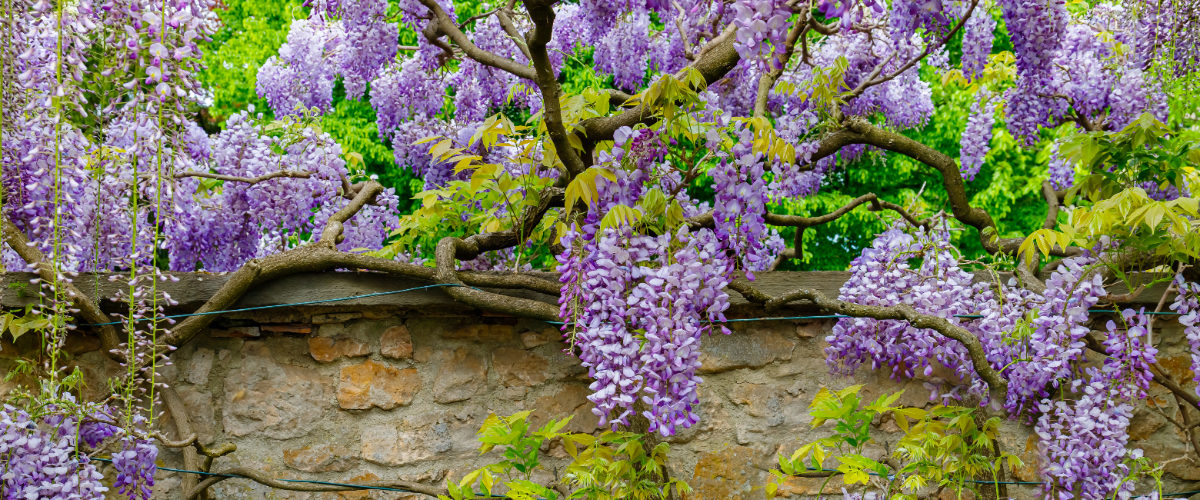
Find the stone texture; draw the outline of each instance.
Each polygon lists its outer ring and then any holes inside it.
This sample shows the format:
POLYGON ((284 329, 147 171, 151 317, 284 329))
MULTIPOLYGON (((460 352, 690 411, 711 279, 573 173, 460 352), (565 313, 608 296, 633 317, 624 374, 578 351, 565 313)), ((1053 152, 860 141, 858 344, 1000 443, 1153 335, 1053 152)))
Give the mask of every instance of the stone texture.
MULTIPOLYGON (((329 335, 333 347, 341 339, 380 349, 372 361, 339 358, 329 365, 314 360, 308 340, 259 326, 266 339, 201 337, 179 351, 177 387, 199 436, 206 444, 237 443, 239 451, 221 460, 216 468, 248 466, 278 478, 308 478, 344 482, 377 475, 440 485, 498 458, 497 451, 479 457, 476 431, 491 411, 501 416, 530 409, 533 426, 570 416, 569 432, 597 431, 586 371, 573 356, 562 353, 558 330, 540 323, 434 309, 399 309, 389 317, 363 309, 361 318, 312 326, 311 316, 334 308, 298 310, 271 317, 270 324, 297 323, 329 335), (412 375, 418 392, 398 398, 387 390, 402 370, 412 375), (205 378, 199 375, 204 349, 212 356, 205 378), (343 399, 353 393, 352 410, 339 409, 343 399), (513 325, 468 325, 480 321, 513 325)), ((881 371, 860 370, 854 377, 830 376, 822 351, 832 321, 778 322, 740 323, 732 336, 714 335, 703 338, 704 382, 699 389, 698 424, 663 440, 672 444, 668 466, 697 490, 692 499, 763 498, 762 489, 777 452, 787 455, 802 444, 830 434, 829 424, 812 430, 807 407, 819 387, 839 388, 859 382, 867 399, 905 388, 902 404, 928 405, 928 394, 919 381, 895 383, 881 371)), ((1181 478, 1200 479, 1200 468, 1182 456, 1189 452, 1185 437, 1172 425, 1139 403, 1130 424, 1131 448, 1141 448, 1157 463, 1165 464, 1169 491, 1186 491, 1181 478)), ((1000 448, 1018 455, 1026 464, 1007 476, 1011 480, 1040 481, 1037 439, 1024 424, 1003 419, 1000 448)), ((274 490, 244 481, 225 481, 213 488, 213 499, 262 498, 333 500, 362 492, 312 494, 274 490)), ((1171 375, 1190 379, 1186 340, 1177 332, 1161 335, 1161 357, 1171 375)), ((96 351, 71 360, 83 369, 90 387, 105 389, 105 379, 122 371, 96 351)), ((815 497, 823 479, 792 478, 780 485, 780 497, 815 497)), ((543 464, 560 470, 570 459, 561 445, 553 444, 543 451, 543 464)), ((876 429, 879 440, 895 443, 900 429, 887 417, 876 429)), ((1156 386, 1150 392, 1163 410, 1173 415, 1174 398, 1156 386)), ((1018 500, 1035 500, 1037 488, 1009 488, 1018 500)), ((163 452, 164 467, 181 467, 178 452, 163 452)), ((822 494, 835 497, 844 485, 835 477, 822 494)), ((367 499, 402 499, 406 496, 371 491, 367 499)), ((236 325, 252 325, 258 316, 244 315, 236 325)), ((168 484, 179 476, 162 472, 163 484, 168 484)), ((177 488, 161 498, 178 498, 177 488)))
POLYGON ((241 326, 237 326, 224 329, 212 329, 210 335, 215 338, 257 338, 261 336, 259 327, 241 326))
POLYGON ((203 348, 198 348, 187 363, 183 372, 183 378, 186 382, 197 385, 207 385, 214 358, 215 353, 211 349, 203 348))
POLYGON ((753 417, 767 418, 767 426, 774 427, 784 423, 784 408, 786 401, 787 395, 783 389, 763 384, 735 384, 729 393, 729 401, 742 405, 747 405, 747 414, 753 417))
POLYGON ((318 444, 311 446, 283 450, 283 461, 290 468, 305 472, 344 472, 354 467, 360 461, 356 451, 339 445, 327 444, 318 444))
POLYGON ((310 353, 313 359, 322 362, 330 362, 343 357, 358 357, 367 356, 372 352, 369 346, 352 338, 340 337, 333 338, 327 337, 312 337, 307 340, 310 353))
POLYGON ((437 403, 449 403, 468 399, 483 391, 487 384, 487 364, 485 359, 481 356, 470 353, 464 348, 459 348, 452 353, 445 355, 433 385, 434 397, 437 403))
POLYGON ((804 496, 809 496, 821 494, 830 495, 840 495, 844 487, 849 493, 861 490, 861 485, 848 486, 838 479, 828 480, 825 478, 813 478, 789 477, 779 485, 777 492, 777 497, 804 496))
POLYGON ((779 360, 789 360, 796 344, 793 340, 785 338, 776 331, 765 331, 745 330, 726 335, 715 334, 704 338, 701 349, 699 373, 717 373, 742 368, 758 368, 779 360))
POLYGON ((458 339, 490 343, 504 343, 512 340, 514 332, 513 326, 509 325, 485 324, 470 324, 456 327, 446 332, 443 338, 452 339, 458 339))
POLYGON ((308 368, 275 363, 266 342, 245 342, 241 350, 241 366, 230 371, 224 382, 223 428, 227 434, 236 437, 260 434, 273 439, 289 439, 307 435, 321 422, 332 405, 332 390, 328 378, 308 368))
POLYGON ((362 313, 358 312, 343 312, 339 313, 334 313, 314 315, 311 320, 311 323, 319 325, 333 323, 341 323, 355 319, 362 318, 362 313))
POLYGON ((567 385, 551 395, 543 396, 534 401, 530 409, 534 411, 530 418, 535 428, 541 426, 550 419, 562 419, 569 415, 572 419, 565 428, 566 431, 591 433, 599 427, 599 418, 591 412, 595 405, 587 398, 592 392, 585 387, 578 385, 567 385))
POLYGON ((347 336, 348 330, 345 324, 341 323, 327 323, 323 324, 317 325, 317 336, 322 337, 340 337, 347 336))
POLYGON ((362 364, 342 367, 337 397, 339 405, 342 409, 368 409, 373 406, 386 410, 390 410, 399 406, 407 406, 419 391, 422 384, 421 377, 414 368, 402 369, 370 360, 366 360, 362 364))
POLYGON ((766 471, 755 466, 760 457, 752 448, 734 445, 714 452, 703 453, 697 461, 693 477, 689 482, 694 491, 684 498, 698 500, 721 499, 739 500, 753 498, 757 499, 765 497, 761 489, 766 481, 766 471))
MULTIPOLYGON (((373 491, 367 490, 361 490, 359 491, 347 491, 338 493, 338 497, 343 500, 366 500, 372 497, 373 491)), ((369 471, 354 476, 348 479, 347 483, 354 484, 363 483, 380 480, 379 476, 369 471)))
POLYGON ((62 350, 76 356, 85 353, 99 350, 102 346, 99 337, 95 335, 88 335, 77 331, 73 331, 68 333, 67 337, 64 343, 62 350))
POLYGON ((219 429, 218 423, 214 417, 214 408, 212 395, 206 392, 202 392, 190 387, 179 388, 178 393, 188 412, 188 419, 200 442, 207 445, 215 442, 219 429))
POLYGON ((501 384, 507 387, 520 387, 540 385, 546 381, 549 364, 545 358, 537 354, 520 349, 508 348, 498 348, 493 355, 493 366, 501 384))
POLYGON ((531 349, 545 344, 562 340, 562 332, 553 328, 548 328, 539 332, 529 331, 521 333, 522 343, 526 349, 531 349))
POLYGON ((413 346, 411 336, 406 326, 401 325, 391 327, 385 330, 380 337, 380 353, 385 357, 397 359, 409 359, 413 357, 413 346))
POLYGON ((363 431, 360 438, 362 459, 377 464, 389 466, 400 466, 437 458, 464 458, 475 454, 479 444, 474 437, 479 424, 470 412, 457 415, 450 412, 436 412, 411 416, 398 423, 386 423, 368 426, 363 431))
POLYGON ((1148 439, 1165 426, 1167 425, 1167 421, 1159 415, 1148 409, 1144 409, 1135 413, 1131 419, 1128 429, 1130 439, 1137 441, 1148 439))
POLYGON ((286 323, 284 324, 272 324, 260 325, 261 330, 266 332, 279 333, 306 334, 310 334, 312 331, 312 325, 305 323, 286 323))

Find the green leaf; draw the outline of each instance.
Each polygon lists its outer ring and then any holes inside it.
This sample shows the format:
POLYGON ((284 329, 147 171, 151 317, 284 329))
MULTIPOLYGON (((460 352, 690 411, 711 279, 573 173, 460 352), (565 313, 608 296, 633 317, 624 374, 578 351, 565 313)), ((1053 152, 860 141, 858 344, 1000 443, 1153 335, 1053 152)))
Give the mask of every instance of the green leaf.
POLYGON ((600 228, 600 232, 610 228, 617 228, 628 225, 632 226, 641 221, 642 213, 634 208, 624 205, 616 205, 610 209, 601 221, 600 228))

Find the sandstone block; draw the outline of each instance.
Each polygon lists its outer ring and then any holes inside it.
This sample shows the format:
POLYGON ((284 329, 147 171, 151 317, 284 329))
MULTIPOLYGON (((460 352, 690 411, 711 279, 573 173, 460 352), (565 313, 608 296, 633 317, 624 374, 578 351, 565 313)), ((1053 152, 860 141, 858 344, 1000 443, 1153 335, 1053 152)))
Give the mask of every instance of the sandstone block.
POLYGON ((178 394, 188 412, 189 421, 200 442, 204 444, 211 444, 215 441, 217 432, 217 422, 215 421, 212 395, 206 392, 202 392, 190 387, 185 387, 178 390, 178 394))
POLYGON ((277 333, 310 334, 312 331, 312 325, 307 323, 287 323, 283 324, 276 324, 260 325, 260 330, 268 332, 277 333))
POLYGON ((434 383, 435 400, 439 403, 449 403, 468 399, 483 391, 487 384, 487 363, 483 357, 470 353, 464 348, 459 348, 451 355, 445 356, 434 383))
MULTIPOLYGON (((372 498, 372 491, 368 490, 360 490, 358 491, 347 491, 338 493, 339 498, 343 500, 366 500, 372 498)), ((380 480, 377 475, 368 471, 350 478, 347 483, 354 484, 365 483, 380 480)))
POLYGON ((445 333, 444 338, 451 339, 458 339, 489 343, 493 343, 506 342, 512 340, 514 327, 510 325, 482 324, 470 324, 460 326, 452 329, 445 333))
POLYGON ((777 426, 783 423, 784 391, 780 388, 762 384, 735 384, 729 394, 730 401, 742 405, 748 405, 747 413, 754 417, 766 417, 768 426, 777 426))
POLYGON ((364 428, 360 438, 362 459, 373 463, 390 466, 400 466, 435 459, 457 458, 475 456, 478 444, 474 437, 479 424, 469 415, 456 416, 447 411, 411 416, 398 423, 385 423, 364 428))
POLYGON ((762 331, 748 330, 726 335, 717 334, 704 339, 701 349, 699 373, 717 373, 742 368, 758 368, 779 360, 789 360, 796 345, 795 341, 785 338, 776 331, 762 331))
POLYGON ((505 348, 500 348, 494 351, 493 360, 493 366, 497 373, 501 384, 507 387, 525 387, 538 385, 546 381, 549 364, 544 357, 521 349, 505 348))
POLYGON ((307 435, 323 418, 330 407, 332 389, 326 377, 310 369, 288 365, 280 365, 274 361, 265 342, 248 342, 243 344, 241 366, 231 371, 224 381, 223 427, 226 433, 234 437, 260 433, 272 439, 289 439, 307 435))
POLYGON ((561 340, 563 335, 559 330, 552 328, 548 328, 540 332, 527 331, 521 334, 522 343, 526 349, 531 349, 549 343, 561 340))
POLYGON ((308 344, 311 356, 316 360, 322 362, 330 362, 343 357, 359 357, 369 355, 371 351, 369 346, 354 339, 343 337, 332 338, 328 337, 313 337, 308 339, 308 344))
POLYGON ((340 407, 344 409, 368 409, 374 406, 386 410, 390 410, 399 406, 407 406, 420 389, 422 384, 420 376, 415 369, 410 368, 402 370, 388 365, 367 360, 358 365, 342 367, 337 399, 340 407))
POLYGON ((530 420, 534 427, 538 427, 544 424, 550 419, 562 419, 569 415, 574 416, 563 431, 569 432, 593 432, 599 427, 599 418, 591 411, 595 405, 586 397, 592 393, 585 386, 575 385, 567 385, 552 395, 538 398, 533 404, 531 408, 535 409, 530 420))
POLYGON ((287 466, 300 471, 309 472, 343 472, 350 469, 358 463, 358 458, 356 450, 351 450, 337 445, 325 444, 319 444, 302 448, 284 449, 283 454, 283 461, 287 466))
POLYGON ((183 379, 191 384, 200 385, 207 385, 214 358, 214 351, 204 348, 198 348, 187 363, 183 371, 183 379))
POLYGON ((383 356, 396 359, 411 359, 413 355, 413 346, 411 336, 406 326, 401 325, 391 327, 385 330, 380 337, 380 352, 383 356))
POLYGON ((361 312, 343 312, 341 313, 334 313, 314 315, 311 320, 312 324, 319 324, 340 323, 363 317, 361 312))
POLYGON ((736 445, 726 447, 718 451, 701 454, 696 466, 693 479, 688 481, 693 490, 691 494, 685 496, 686 499, 704 500, 711 499, 732 499, 739 500, 753 498, 762 498, 761 487, 766 483, 766 471, 757 466, 760 457, 750 448, 736 445))

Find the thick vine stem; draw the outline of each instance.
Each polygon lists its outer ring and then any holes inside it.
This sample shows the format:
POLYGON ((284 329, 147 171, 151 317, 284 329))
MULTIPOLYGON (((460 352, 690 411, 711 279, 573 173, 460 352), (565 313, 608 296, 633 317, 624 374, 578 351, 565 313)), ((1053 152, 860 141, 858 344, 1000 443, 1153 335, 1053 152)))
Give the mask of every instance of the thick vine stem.
MULTIPOLYGON (((725 76, 741 60, 734 47, 736 28, 731 24, 722 34, 708 43, 696 60, 687 67, 675 74, 676 78, 683 79, 690 70, 696 70, 704 77, 707 84, 711 85, 725 76)), ((613 140, 615 131, 623 126, 631 127, 640 123, 649 124, 656 122, 655 112, 644 104, 640 104, 618 115, 592 118, 580 123, 584 131, 584 151, 590 151, 600 142, 613 140)))
MULTIPOLYGON (((182 346, 218 318, 216 314, 204 314, 228 309, 255 285, 284 276, 306 272, 318 272, 341 268, 370 270, 407 278, 435 280, 436 272, 428 267, 374 257, 338 251, 330 240, 336 238, 331 228, 336 227, 340 231, 343 222, 364 206, 375 188, 360 189, 356 200, 332 217, 319 242, 250 261, 234 272, 219 290, 191 316, 178 323, 163 340, 167 345, 182 346)), ((554 282, 517 274, 503 274, 472 272, 464 272, 456 276, 460 283, 469 286, 514 289, 528 289, 553 295, 558 294, 559 286, 554 282)), ((474 249, 479 252, 510 247, 519 243, 518 231, 511 230, 467 237, 465 249, 474 249)), ((556 188, 549 188, 544 194, 538 207, 527 210, 519 228, 526 233, 539 223, 546 210, 562 197, 562 191, 556 188)), ((473 259, 478 253, 467 257, 465 252, 459 259, 473 259)))
POLYGON ((782 75, 787 63, 791 58, 798 40, 809 29, 808 14, 804 11, 789 32, 785 41, 784 53, 775 60, 779 66, 771 71, 762 75, 759 80, 754 109, 754 117, 764 117, 770 91, 774 88, 776 82, 782 75))
POLYGON ((523 2, 530 17, 534 24, 533 30, 527 34, 526 43, 535 72, 535 81, 541 93, 543 102, 543 121, 559 158, 572 178, 583 171, 588 167, 571 144, 562 116, 560 97, 561 91, 547 48, 552 38, 555 15, 552 0, 524 0, 523 2))
MULTIPOLYGON (((0 229, 3 233, 3 240, 28 264, 36 271, 43 281, 57 284, 69 299, 73 307, 79 311, 79 316, 86 322, 96 324, 108 323, 109 321, 96 304, 84 294, 72 283, 66 280, 66 276, 60 276, 53 267, 45 262, 45 255, 37 248, 31 244, 23 232, 4 214, 0 213, 0 229)), ((120 342, 117 333, 113 325, 97 326, 103 350, 120 363, 124 358, 117 352, 120 342)))
MULTIPOLYGON (((533 300, 507 296, 467 287, 446 287, 447 293, 460 302, 472 307, 523 317, 538 319, 545 321, 559 321, 559 309, 549 304, 533 300)), ((478 247, 456 237, 445 237, 438 243, 435 253, 437 269, 434 280, 440 284, 463 285, 455 269, 456 260, 455 255, 459 253, 476 254, 480 253, 478 247)))
MULTIPOLYGON (((159 392, 166 407, 170 412, 179 436, 190 436, 185 441, 167 443, 165 439, 160 439, 167 447, 182 447, 185 470, 200 470, 201 462, 195 446, 199 444, 195 433, 191 425, 186 406, 175 390, 172 384, 168 382, 159 388, 159 392), (173 446, 177 444, 183 444, 183 446, 173 446)), ((182 491, 189 492, 195 489, 200 479, 196 474, 183 474, 181 487, 182 491)))
POLYGON ((436 34, 444 34, 460 47, 467 56, 480 63, 512 74, 519 77, 531 80, 535 79, 535 73, 531 68, 477 47, 439 5, 435 0, 418 0, 433 13, 434 21, 430 26, 436 34))
POLYGON ((356 214, 367 204, 373 201, 378 194, 382 193, 384 189, 382 185, 375 181, 369 181, 363 184, 349 204, 331 216, 321 234, 319 242, 327 242, 340 243, 344 238, 343 230, 345 222, 351 217, 356 214))
MULTIPOLYGON (((289 482, 267 477, 261 473, 252 469, 241 467, 236 467, 219 472, 220 476, 211 476, 198 484, 197 488, 184 496, 185 500, 195 500, 208 488, 222 481, 229 479, 247 479, 272 488, 292 491, 313 492, 360 491, 368 488, 320 484, 289 482)), ((385 480, 361 483, 361 486, 372 487, 379 487, 403 489, 436 498, 440 495, 448 495, 447 490, 430 487, 417 483, 395 480, 385 480)))
POLYGON ((1194 391, 1190 391, 1186 389, 1168 375, 1156 363, 1150 366, 1153 377, 1153 381, 1166 388, 1172 392, 1175 396, 1190 404, 1194 408, 1200 409, 1200 399, 1194 391))
POLYGON ((986 353, 978 339, 966 329, 951 323, 944 318, 919 313, 907 305, 885 307, 856 304, 840 300, 831 300, 817 290, 801 288, 778 297, 771 297, 754 288, 745 279, 737 279, 730 283, 729 287, 743 295, 748 301, 764 305, 769 311, 798 300, 808 300, 825 311, 855 317, 872 318, 882 320, 904 320, 917 328, 932 329, 946 337, 959 342, 967 350, 975 371, 989 386, 992 391, 1005 392, 1008 384, 988 362, 986 353))
POLYGON ((1047 287, 1029 268, 1029 261, 1024 254, 1017 255, 1018 264, 1016 267, 1016 273, 1020 278, 1022 284, 1025 288, 1038 294, 1043 295, 1047 287))
POLYGON ((155 438, 163 446, 170 448, 184 448, 193 446, 197 439, 196 433, 191 433, 185 438, 181 440, 172 440, 159 432, 156 431, 151 433, 151 437, 155 438))
POLYGON ((985 228, 995 228, 995 223, 989 214, 983 209, 971 207, 966 192, 964 183, 957 164, 952 158, 919 142, 897 133, 883 130, 861 119, 855 118, 847 122, 847 128, 859 135, 860 142, 903 154, 934 168, 941 173, 951 207, 951 212, 956 219, 979 230, 984 248, 991 253, 1001 252, 1014 254, 1021 242, 1020 238, 1000 239, 990 238, 983 234, 985 228))
POLYGON ((526 44, 523 38, 512 21, 511 16, 511 7, 506 7, 496 11, 497 18, 502 28, 522 53, 529 61, 533 59, 526 44))
MULTIPOLYGON (((848 144, 866 144, 902 154, 931 167, 941 173, 953 216, 958 220, 979 230, 982 247, 990 253, 1016 254, 1024 238, 998 238, 987 234, 988 230, 996 231, 996 223, 984 209, 971 206, 967 196, 964 183, 957 164, 954 159, 926 145, 897 133, 881 129, 856 116, 847 121, 845 129, 832 134, 822 141, 817 153, 812 154, 811 162, 832 155, 848 144)), ((1077 255, 1081 250, 1073 247, 1065 249, 1056 246, 1051 249, 1051 255, 1062 257, 1077 255)))
POLYGON ((1048 212, 1045 220, 1043 224, 1043 229, 1053 229, 1057 224, 1058 215, 1060 211, 1060 205, 1058 193, 1054 189, 1052 185, 1049 181, 1043 181, 1042 186, 1042 193, 1048 205, 1048 212))

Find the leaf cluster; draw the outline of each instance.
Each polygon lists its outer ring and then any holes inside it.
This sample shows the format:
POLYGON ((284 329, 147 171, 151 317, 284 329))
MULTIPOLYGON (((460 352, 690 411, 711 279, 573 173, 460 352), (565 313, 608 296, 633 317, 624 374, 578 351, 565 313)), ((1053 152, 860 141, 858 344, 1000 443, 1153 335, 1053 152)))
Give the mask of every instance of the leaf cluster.
POLYGON ((676 479, 664 480, 664 469, 669 445, 663 442, 649 449, 640 434, 608 431, 597 434, 563 432, 572 417, 559 420, 551 420, 536 430, 532 428, 529 410, 505 417, 490 414, 477 433, 481 455, 497 450, 501 451, 500 460, 470 472, 458 481, 447 481, 448 495, 439 495, 441 500, 463 500, 499 496, 512 499, 527 500, 585 499, 592 500, 659 500, 667 498, 672 487, 681 492, 691 491, 685 483, 676 479), (552 444, 560 444, 572 459, 559 481, 561 489, 533 482, 533 472, 543 468, 540 452, 552 444))
POLYGON ((803 474, 824 474, 831 478, 840 475, 845 485, 874 485, 882 489, 890 500, 916 500, 919 493, 931 487, 953 491, 960 499, 967 490, 978 493, 976 478, 996 479, 1006 461, 1010 467, 1021 466, 1018 457, 998 452, 995 445, 1000 423, 999 418, 992 418, 981 424, 971 408, 938 405, 930 409, 895 406, 902 392, 882 395, 866 406, 859 392, 863 386, 856 385, 837 391, 822 388, 809 407, 813 429, 833 421, 833 435, 804 444, 789 457, 778 455, 779 469, 772 470, 772 476, 764 489, 769 499, 773 498, 787 477, 803 474), (866 446, 874 441, 871 425, 889 414, 904 434, 892 450, 874 458, 867 455, 866 446), (837 463, 836 468, 828 469, 831 460, 837 463))

